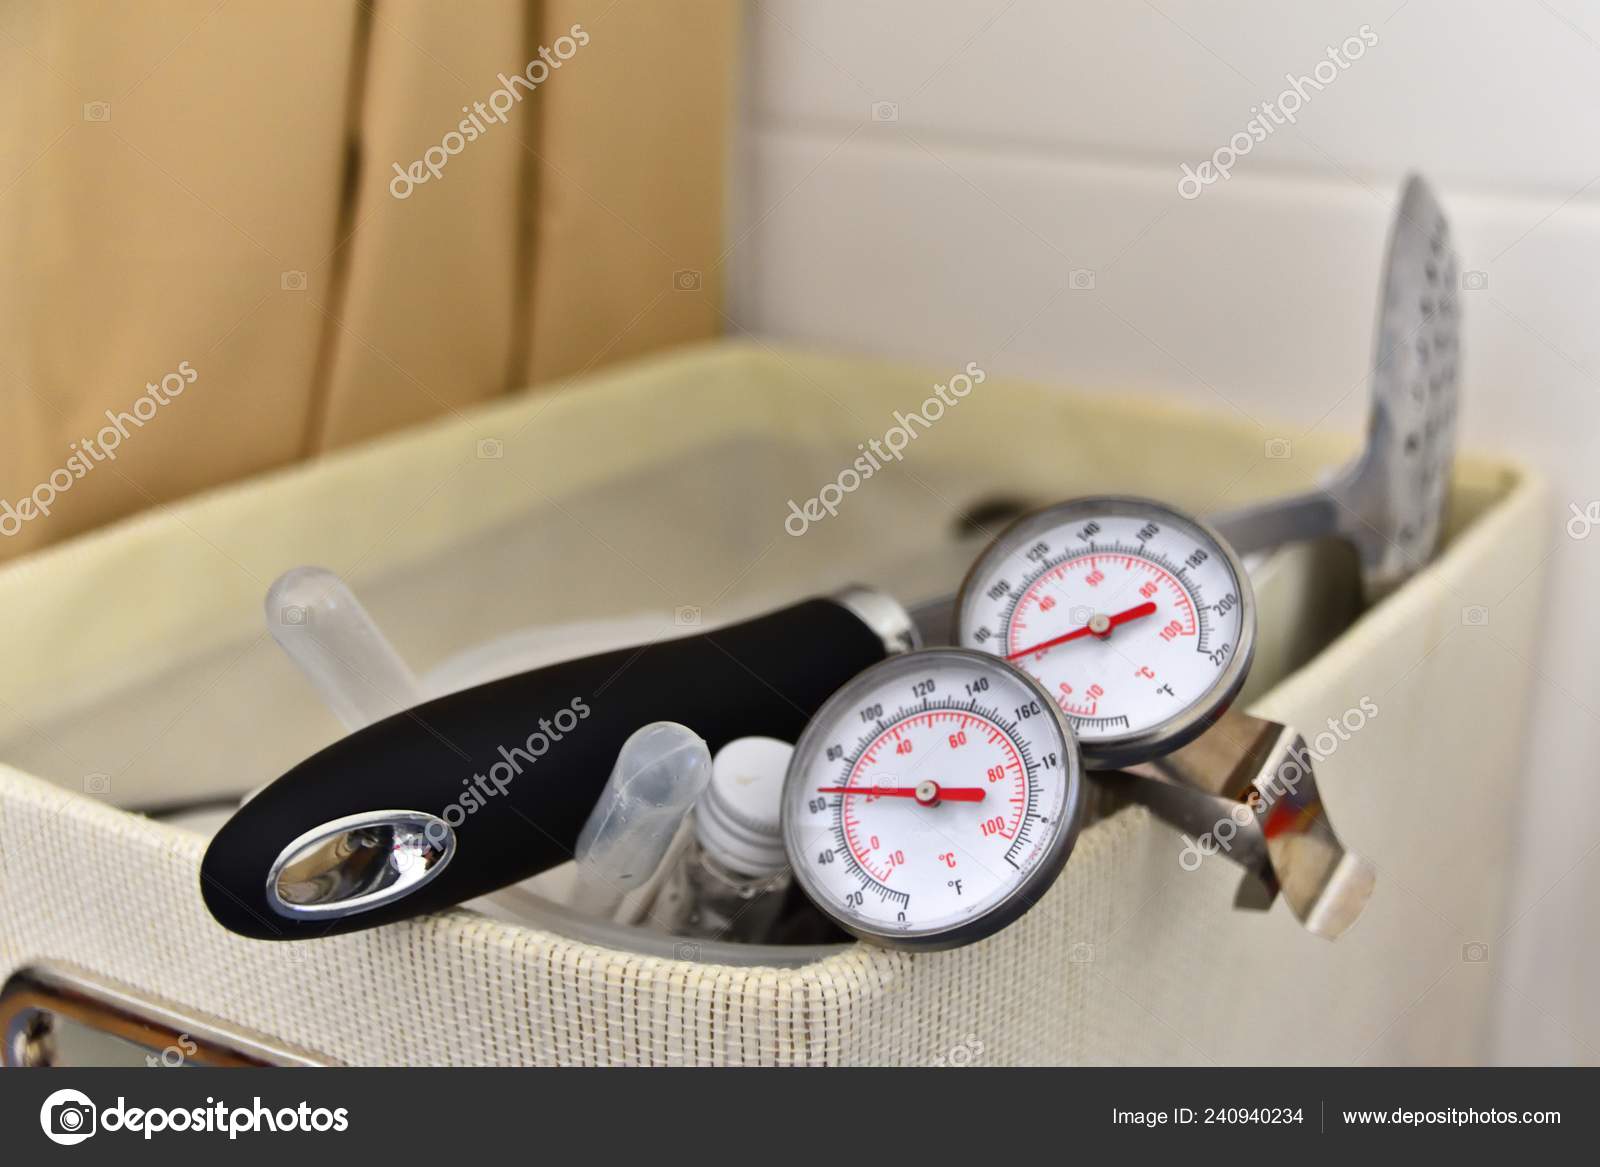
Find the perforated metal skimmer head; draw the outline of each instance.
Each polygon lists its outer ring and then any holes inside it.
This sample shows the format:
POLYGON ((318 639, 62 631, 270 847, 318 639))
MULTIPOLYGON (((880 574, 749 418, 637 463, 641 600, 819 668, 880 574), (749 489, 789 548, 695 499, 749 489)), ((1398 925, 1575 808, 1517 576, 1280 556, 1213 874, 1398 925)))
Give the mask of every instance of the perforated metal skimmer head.
POLYGON ((1459 353, 1458 265, 1445 216, 1427 183, 1418 175, 1408 177, 1391 231, 1378 308, 1368 439, 1362 455, 1330 489, 1344 511, 1339 522, 1360 552, 1365 586, 1370 599, 1392 590, 1427 563, 1441 540, 1456 436, 1459 353))

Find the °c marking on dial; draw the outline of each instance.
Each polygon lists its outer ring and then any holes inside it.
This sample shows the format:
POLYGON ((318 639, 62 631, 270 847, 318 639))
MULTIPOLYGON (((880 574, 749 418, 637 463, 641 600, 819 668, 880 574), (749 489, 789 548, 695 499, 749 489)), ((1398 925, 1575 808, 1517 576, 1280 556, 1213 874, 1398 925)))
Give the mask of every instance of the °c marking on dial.
MULTIPOLYGON (((901 708, 881 718, 872 731, 863 735, 854 752, 842 762, 837 786, 850 786, 850 779, 872 746, 895 738, 909 724, 925 716, 943 714, 964 714, 990 724, 990 741, 1004 740, 1018 759, 1022 772, 1019 778, 1026 793, 1021 800, 1011 797, 1007 804, 1017 815, 1009 834, 1001 834, 1010 843, 1003 857, 1015 868, 1021 869, 1015 858, 1030 839, 1029 825, 1037 816, 1039 770, 1020 722, 1008 719, 996 710, 981 707, 975 698, 962 701, 950 698, 936 703, 928 698, 901 708)), ((846 795, 831 794, 834 814, 829 830, 837 845, 836 852, 843 860, 848 871, 862 882, 863 892, 870 887, 884 900, 899 900, 904 907, 910 903, 908 893, 890 888, 883 882, 893 871, 880 877, 868 868, 858 856, 846 814, 846 795)))

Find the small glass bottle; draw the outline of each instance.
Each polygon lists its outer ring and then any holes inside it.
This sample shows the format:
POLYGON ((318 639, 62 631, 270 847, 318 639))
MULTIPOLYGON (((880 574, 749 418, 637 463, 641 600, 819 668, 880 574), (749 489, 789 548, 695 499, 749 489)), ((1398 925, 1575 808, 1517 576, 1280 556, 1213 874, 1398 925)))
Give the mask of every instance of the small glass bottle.
POLYGON ((649 913, 650 922, 678 936, 757 943, 766 939, 784 905, 790 877, 780 820, 781 794, 792 746, 774 738, 748 737, 729 742, 713 757, 711 779, 692 811, 692 833, 673 870, 666 877, 649 913))

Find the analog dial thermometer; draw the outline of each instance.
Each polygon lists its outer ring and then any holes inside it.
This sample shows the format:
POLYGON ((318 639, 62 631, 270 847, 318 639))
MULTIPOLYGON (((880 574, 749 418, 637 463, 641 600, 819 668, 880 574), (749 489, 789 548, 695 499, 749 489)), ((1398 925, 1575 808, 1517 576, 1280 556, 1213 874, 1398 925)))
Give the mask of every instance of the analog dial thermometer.
POLYGON ((798 741, 785 784, 783 816, 786 847, 800 885, 821 910, 858 937, 895 947, 932 950, 968 943, 997 931, 1026 911, 1057 877, 1069 854, 1083 814, 1084 790, 1079 751, 1065 717, 1038 685, 1022 672, 988 654, 942 647, 891 658, 863 672, 827 700, 798 741))
POLYGON ((1019 519, 998 537, 971 568, 957 603, 958 643, 1008 660, 1035 678, 1073 725, 1089 768, 1118 768, 1164 755, 1188 743, 1223 713, 1243 684, 1253 652, 1256 612, 1248 578, 1233 550, 1203 522, 1154 502, 1125 496, 1072 500, 1019 519))

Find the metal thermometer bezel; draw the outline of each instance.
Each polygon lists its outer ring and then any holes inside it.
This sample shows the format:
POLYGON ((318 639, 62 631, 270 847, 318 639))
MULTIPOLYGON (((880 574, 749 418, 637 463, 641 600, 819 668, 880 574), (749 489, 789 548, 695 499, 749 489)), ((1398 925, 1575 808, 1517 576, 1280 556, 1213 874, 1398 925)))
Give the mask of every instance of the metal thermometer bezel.
MULTIPOLYGON (((956 641, 965 643, 969 605, 978 590, 979 582, 995 562, 1042 533, 1070 526, 1075 517, 1093 518, 1099 516, 1165 518, 1198 531, 1220 551, 1234 577, 1241 608, 1239 642, 1230 660, 1208 688, 1181 711, 1150 727, 1096 739, 1078 738, 1086 768, 1098 770, 1115 769, 1146 762, 1180 749, 1204 733, 1229 707, 1243 687, 1253 660, 1257 627, 1256 602, 1250 578, 1234 548, 1207 522, 1156 500, 1134 495, 1101 495, 1069 499, 1019 517, 999 532, 970 567, 956 595, 956 641)), ((1053 697, 1050 705, 1060 711, 1053 697)))
POLYGON ((960 947, 994 935, 1022 917, 1058 879, 1075 845, 1086 814, 1087 795, 1084 759, 1071 723, 1036 679, 1003 659, 980 651, 950 645, 903 653, 872 665, 835 691, 810 720, 795 746, 785 778, 782 802, 783 837, 790 864, 803 891, 816 908, 850 935, 882 947, 913 952, 939 951, 960 947), (857 703, 864 691, 879 687, 894 674, 919 672, 929 657, 1011 673, 1052 715, 1039 724, 1050 726, 1059 738, 1067 785, 1060 820, 1049 848, 1032 870, 991 907, 957 926, 921 931, 878 929, 849 918, 835 909, 828 894, 815 883, 808 863, 796 859, 806 854, 794 818, 789 812, 794 786, 807 782, 812 759, 832 735, 833 723, 839 713, 857 703))

